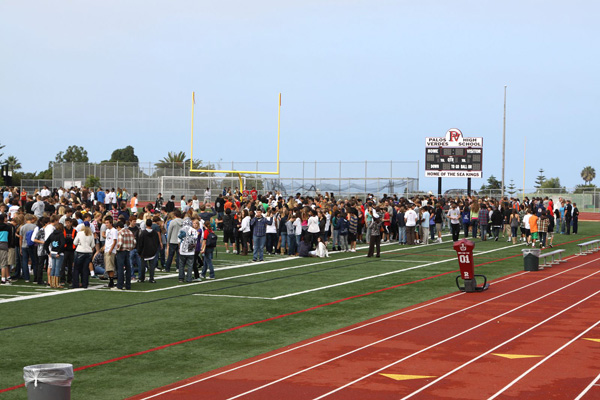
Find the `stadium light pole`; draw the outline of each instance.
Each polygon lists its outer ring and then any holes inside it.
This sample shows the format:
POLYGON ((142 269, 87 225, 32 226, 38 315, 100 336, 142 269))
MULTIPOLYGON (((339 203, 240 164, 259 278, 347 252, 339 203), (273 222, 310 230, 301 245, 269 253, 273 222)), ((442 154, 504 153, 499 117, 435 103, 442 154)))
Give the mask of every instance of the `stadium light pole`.
POLYGON ((506 130, 506 101, 507 85, 505 85, 504 88, 504 107, 503 130, 503 134, 502 157, 502 172, 501 193, 501 202, 504 198, 505 190, 505 152, 506 130))

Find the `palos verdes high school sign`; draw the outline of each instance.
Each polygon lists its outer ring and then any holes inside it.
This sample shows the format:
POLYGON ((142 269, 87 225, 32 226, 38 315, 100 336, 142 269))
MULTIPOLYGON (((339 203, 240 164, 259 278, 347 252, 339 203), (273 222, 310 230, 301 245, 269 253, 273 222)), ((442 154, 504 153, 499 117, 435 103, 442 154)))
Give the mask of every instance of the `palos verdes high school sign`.
POLYGON ((425 177, 431 177, 482 178, 482 172, 483 138, 471 137, 464 137, 461 131, 457 129, 450 129, 444 137, 426 137, 425 177))

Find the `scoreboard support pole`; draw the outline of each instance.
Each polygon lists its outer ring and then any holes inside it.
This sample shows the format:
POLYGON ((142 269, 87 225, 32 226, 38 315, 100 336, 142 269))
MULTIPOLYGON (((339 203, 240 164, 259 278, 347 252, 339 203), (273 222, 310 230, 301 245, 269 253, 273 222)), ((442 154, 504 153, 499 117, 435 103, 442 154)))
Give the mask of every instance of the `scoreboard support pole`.
POLYGON ((441 197, 442 195, 442 177, 438 177, 438 197, 441 197))
POLYGON ((467 178, 467 196, 471 197, 471 178, 467 178))

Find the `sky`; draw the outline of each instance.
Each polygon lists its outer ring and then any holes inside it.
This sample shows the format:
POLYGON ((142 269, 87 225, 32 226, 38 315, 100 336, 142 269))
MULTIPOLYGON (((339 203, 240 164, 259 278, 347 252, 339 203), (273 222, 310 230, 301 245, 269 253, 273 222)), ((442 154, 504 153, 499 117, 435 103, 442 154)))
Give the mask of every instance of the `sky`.
MULTIPOLYGON (((194 123, 194 157, 206 161, 274 162, 276 157, 277 97, 281 91, 281 161, 419 161, 421 167, 395 171, 394 175, 420 177, 420 190, 436 190, 438 178, 424 178, 425 137, 442 137, 449 128, 459 128, 465 137, 484 137, 483 179, 473 179, 473 188, 479 188, 490 175, 501 178, 504 89, 507 85, 506 150, 506 184, 513 180, 517 187, 532 188, 541 167, 546 177, 559 177, 562 185, 570 187, 583 183, 579 173, 588 164, 596 169, 600 66, 600 3, 593 1, 447 1, 362 0, 218 1, 184 0, 28 1, 3 0, 0 4, 0 138, 4 156, 15 155, 27 172, 44 170, 57 153, 72 145, 84 146, 92 163, 109 159, 113 150, 132 145, 141 162, 157 162, 170 151, 190 153, 191 93, 196 92, 194 123)), ((466 188, 465 178, 446 178, 443 189, 466 188)))

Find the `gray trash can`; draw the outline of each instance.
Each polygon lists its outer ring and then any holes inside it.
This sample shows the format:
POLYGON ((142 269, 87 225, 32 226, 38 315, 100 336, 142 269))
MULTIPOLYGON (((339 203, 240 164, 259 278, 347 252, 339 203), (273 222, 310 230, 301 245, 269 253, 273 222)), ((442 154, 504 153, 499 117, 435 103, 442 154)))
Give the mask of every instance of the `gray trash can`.
POLYGON ((522 250, 524 259, 524 271, 539 271, 539 257, 541 253, 541 250, 536 248, 528 248, 522 250))
POLYGON ((24 379, 27 390, 28 400, 71 400, 71 383, 74 376, 72 364, 60 363, 54 364, 41 364, 24 367, 24 379))

